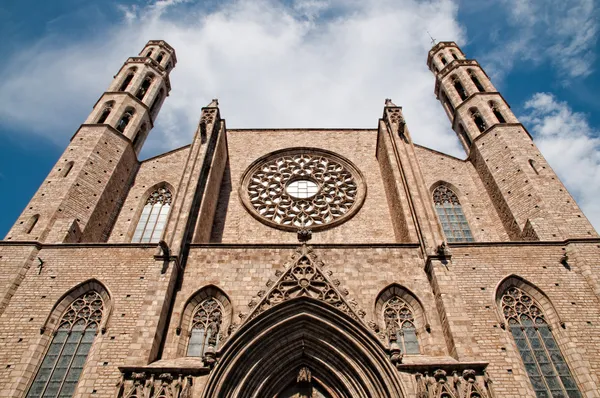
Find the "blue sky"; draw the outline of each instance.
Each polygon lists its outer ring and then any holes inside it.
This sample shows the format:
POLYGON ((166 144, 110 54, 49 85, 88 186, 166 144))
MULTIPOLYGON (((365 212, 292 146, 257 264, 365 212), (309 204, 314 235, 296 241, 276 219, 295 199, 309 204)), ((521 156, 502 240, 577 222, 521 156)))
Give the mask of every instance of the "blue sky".
POLYGON ((176 48, 179 63, 171 75, 173 89, 142 152, 142 159, 189 143, 202 107, 217 96, 229 127, 375 127, 386 97, 403 107, 411 133, 415 142, 461 157, 465 157, 433 92, 434 79, 424 64, 430 44, 427 30, 438 40, 456 40, 468 57, 478 59, 517 115, 535 137, 537 144, 598 230, 600 225, 600 80, 597 69, 599 8, 595 0, 503 0, 497 1, 451 0, 256 0, 200 1, 170 0, 121 2, 102 0, 5 0, 0 6, 0 48, 4 58, 0 88, 0 182, 4 194, 0 196, 0 235, 5 235, 126 58, 137 54, 148 39, 165 39, 176 48))

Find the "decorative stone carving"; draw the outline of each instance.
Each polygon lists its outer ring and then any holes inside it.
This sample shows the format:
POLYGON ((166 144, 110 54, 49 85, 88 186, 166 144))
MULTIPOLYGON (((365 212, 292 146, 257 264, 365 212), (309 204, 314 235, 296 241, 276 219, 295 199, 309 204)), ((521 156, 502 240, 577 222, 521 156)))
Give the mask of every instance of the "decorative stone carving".
POLYGON ((491 388, 491 381, 484 373, 478 372, 472 369, 466 369, 461 372, 459 369, 447 368, 449 369, 437 369, 430 375, 428 371, 415 374, 415 382, 417 389, 417 398, 437 398, 441 397, 452 398, 494 398, 493 390, 491 388))
POLYGON ((300 383, 310 383, 312 379, 312 376, 310 370, 306 367, 302 367, 299 372, 299 373, 297 377, 297 382, 300 383))
POLYGON ((366 192, 366 187, 362 176, 355 166, 345 159, 329 151, 311 148, 296 148, 276 152, 259 159, 251 165, 244 175, 240 189, 240 196, 245 206, 255 218, 268 225, 280 229, 291 231, 305 230, 299 233, 300 242, 306 242, 310 237, 309 229, 313 231, 321 230, 338 224, 353 216, 363 203, 366 192))
POLYGON ((252 319, 268 309, 284 301, 298 297, 306 296, 315 298, 335 307, 347 314, 356 320, 361 320, 355 311, 362 311, 356 305, 351 307, 348 302, 344 299, 342 294, 337 290, 336 285, 329 280, 321 270, 318 264, 321 264, 313 249, 305 245, 303 245, 291 256, 294 260, 291 266, 284 272, 249 315, 247 319, 252 319))
POLYGON ((193 380, 191 376, 184 377, 183 375, 166 372, 157 375, 153 373, 138 372, 130 373, 124 372, 122 380, 118 387, 117 398, 141 397, 148 398, 191 398, 191 389, 193 380))

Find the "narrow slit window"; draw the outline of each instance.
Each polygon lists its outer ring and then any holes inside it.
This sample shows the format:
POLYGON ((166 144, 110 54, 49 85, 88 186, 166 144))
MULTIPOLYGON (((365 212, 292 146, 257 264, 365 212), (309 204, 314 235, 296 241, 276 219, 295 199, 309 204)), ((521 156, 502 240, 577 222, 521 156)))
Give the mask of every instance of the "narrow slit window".
POLYGON ((473 70, 469 70, 469 75, 472 81, 478 90, 480 92, 484 92, 486 91, 481 83, 473 70))
POLYGON ((492 111, 497 119, 499 123, 506 123, 506 121, 499 109, 496 103, 492 101, 490 101, 489 104, 492 111))
POLYGON ((68 176, 74 164, 74 162, 72 161, 68 161, 60 171, 60 176, 63 177, 63 178, 68 176))
POLYGON ((458 78, 459 77, 454 77, 453 81, 455 90, 456 90, 460 97, 463 101, 467 99, 468 95, 462 84, 458 78))
POLYGON ((162 187, 152 193, 147 200, 139 220, 133 237, 132 242, 137 243, 152 243, 159 242, 165 227, 172 200, 172 194, 166 187, 162 187))
POLYGON ((581 398, 581 394, 541 309, 537 302, 530 296, 520 289, 512 286, 502 297, 502 310, 519 352, 529 378, 537 397, 558 397, 581 398))
POLYGON ((39 219, 39 214, 35 214, 28 220, 24 227, 26 234, 30 234, 34 228, 37 223, 39 219))
POLYGON ((400 347, 402 354, 420 354, 419 345, 417 337, 413 312, 411 307, 401 297, 395 296, 385 303, 384 312, 384 319, 389 340, 395 340, 400 347))
POLYGON ((467 242, 474 241, 469 225, 464 214, 460 203, 456 194, 448 187, 441 185, 436 188, 433 193, 433 199, 437 214, 441 223, 446 238, 449 243, 458 242, 467 242))
POLYGON ((220 332, 222 321, 222 309, 219 303, 213 298, 208 298, 201 303, 194 311, 187 352, 187 356, 196 357, 202 357, 210 345, 216 349, 218 345, 220 337, 220 332))
POLYGON ((74 393, 89 352, 93 343, 103 315, 103 302, 101 296, 94 290, 79 297, 71 304, 62 317, 55 335, 37 373, 33 383, 28 391, 27 398, 67 398, 72 397, 74 393))
POLYGON ((532 159, 529 159, 529 163, 531 168, 533 169, 535 173, 539 175, 539 172, 537 166, 536 161, 532 159))

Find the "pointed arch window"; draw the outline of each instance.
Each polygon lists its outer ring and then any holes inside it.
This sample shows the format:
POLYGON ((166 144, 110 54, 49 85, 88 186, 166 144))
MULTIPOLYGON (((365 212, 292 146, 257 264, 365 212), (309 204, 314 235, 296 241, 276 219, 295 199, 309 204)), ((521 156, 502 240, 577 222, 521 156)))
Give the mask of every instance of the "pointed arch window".
POLYGON ((455 76, 453 79, 453 84, 455 89, 463 101, 467 99, 468 95, 458 77, 455 76))
POLYGON ((410 306, 402 299, 398 296, 395 296, 386 302, 384 309, 384 319, 388 336, 392 340, 395 338, 403 354, 420 354, 418 341, 417 337, 413 312, 410 306))
POLYGON ((551 330, 539 305, 533 298, 517 287, 510 287, 502 297, 502 310, 516 344, 537 397, 559 397, 580 398, 581 394, 567 364, 562 355, 551 330))
POLYGON ((456 242, 468 242, 474 240, 471 233, 469 226, 457 196, 451 189, 444 185, 440 185, 433 191, 433 198, 437 214, 440 220, 446 238, 449 243, 456 242))
POLYGON ((102 124, 106 121, 112 110, 114 103, 113 101, 108 101, 104 106, 104 108, 98 120, 97 119, 97 124, 102 124))
POLYGON ((506 121, 499 109, 496 103, 490 100, 489 105, 492 111, 496 117, 499 123, 506 123, 506 121))
POLYGON ((192 324, 187 352, 187 356, 198 357, 202 357, 209 346, 216 348, 219 342, 221 325, 222 323, 223 311, 219 303, 214 298, 210 297, 199 304, 193 314, 192 324))
POLYGON ((152 83, 154 75, 147 75, 144 79, 138 90, 136 94, 136 96, 139 100, 143 100, 143 99, 147 93, 152 83))
POLYGON ((168 188, 164 187, 154 190, 147 200, 137 225, 132 241, 138 243, 154 243, 159 241, 161 237, 165 227, 172 200, 172 195, 168 188))
POLYGON ((472 109, 471 112, 471 116, 473 120, 479 131, 482 132, 487 128, 487 126, 481 115, 477 109, 472 109))
POLYGON ((468 73, 472 81, 480 93, 481 92, 485 92, 485 90, 483 86, 476 75, 476 74, 473 70, 469 70, 468 73))
POLYGON ((95 291, 90 291, 76 299, 68 308, 60 320, 59 326, 32 385, 29 390, 26 398, 67 398, 73 395, 102 318, 104 306, 101 296, 95 291))
POLYGON ((135 68, 132 68, 127 75, 124 80, 119 89, 120 92, 125 91, 135 76, 136 70, 135 68))
POLYGON ((121 119, 119 121, 117 125, 117 130, 122 133, 123 133, 129 123, 133 117, 133 116, 135 112, 133 109, 128 109, 123 115, 121 119))

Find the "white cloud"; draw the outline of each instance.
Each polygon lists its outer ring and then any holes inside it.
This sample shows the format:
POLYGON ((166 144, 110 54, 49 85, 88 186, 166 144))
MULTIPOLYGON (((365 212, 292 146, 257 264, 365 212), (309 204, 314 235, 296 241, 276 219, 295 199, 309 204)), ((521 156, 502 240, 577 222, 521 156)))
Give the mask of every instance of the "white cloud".
POLYGON ((500 78, 513 67, 515 63, 525 60, 537 63, 549 63, 555 66, 566 84, 568 78, 589 76, 594 70, 595 52, 597 42, 599 13, 594 0, 501 0, 508 12, 507 27, 502 29, 502 35, 495 34, 496 44, 485 59, 491 66, 489 71, 495 78, 500 78))
POLYGON ((463 34, 456 21, 457 6, 450 0, 428 1, 400 0, 342 1, 297 0, 293 2, 234 0, 207 11, 199 4, 178 0, 162 0, 145 7, 122 8, 123 21, 90 39, 70 41, 63 37, 50 37, 14 56, 2 72, 4 77, 0 84, 0 120, 5 124, 52 138, 62 146, 85 118, 124 60, 139 51, 148 39, 165 39, 177 50, 178 63, 171 77, 172 88, 144 151, 144 155, 152 155, 190 142, 202 108, 213 98, 219 98, 222 112, 230 128, 261 127, 376 127, 386 97, 402 107, 415 142, 461 156, 462 152, 446 117, 433 94, 434 80, 425 63, 430 46, 427 29, 437 36, 461 41, 463 34))
POLYGON ((600 163, 600 132, 593 129, 589 124, 585 115, 577 112, 573 112, 567 103, 557 100, 551 93, 536 93, 525 104, 526 114, 520 117, 522 121, 532 128, 538 146, 548 161, 590 220, 596 229, 600 229, 600 163))

